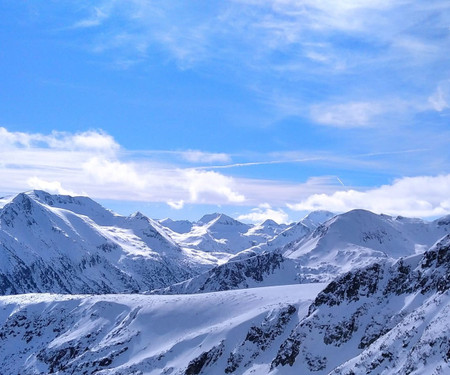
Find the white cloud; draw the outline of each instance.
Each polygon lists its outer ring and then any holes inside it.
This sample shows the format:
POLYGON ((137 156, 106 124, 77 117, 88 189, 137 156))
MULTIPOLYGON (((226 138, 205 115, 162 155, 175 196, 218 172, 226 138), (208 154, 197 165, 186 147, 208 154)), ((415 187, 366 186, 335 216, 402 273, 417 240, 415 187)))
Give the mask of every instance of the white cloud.
POLYGON ((190 195, 190 201, 206 203, 206 199, 213 197, 220 197, 225 198, 232 203, 240 203, 245 201, 245 197, 235 190, 233 179, 213 171, 207 171, 191 169, 192 170, 184 170, 180 172, 185 178, 190 195))
POLYGON ((268 219, 274 220, 276 222, 280 224, 285 223, 289 223, 289 219, 288 214, 281 209, 272 209, 269 203, 263 203, 256 208, 252 209, 250 213, 240 215, 237 220, 250 222, 257 223, 261 223, 268 219))
POLYGON ((170 200, 166 202, 172 209, 180 210, 181 209, 184 207, 184 202, 185 201, 181 200, 176 201, 170 200))
POLYGON ((343 128, 364 127, 371 125, 375 116, 387 111, 388 107, 384 108, 380 103, 368 102, 349 102, 351 103, 337 104, 332 105, 326 104, 315 105, 311 107, 311 118, 316 122, 320 124, 334 126, 343 128))
POLYGON ((289 204, 288 207, 293 210, 304 211, 310 211, 320 209, 324 209, 336 212, 344 212, 352 209, 359 208, 366 209, 378 213, 409 216, 430 217, 448 214, 450 210, 450 174, 448 175, 430 176, 408 177, 395 180, 391 185, 386 185, 364 191, 348 190, 335 192, 331 194, 314 194, 297 204, 289 204))
MULTIPOLYGON (((139 154, 137 158, 133 158, 133 154, 122 149, 114 138, 102 131, 93 131, 73 134, 69 133, 55 132, 46 135, 37 133, 10 132, 0 126, 0 191, 11 192, 27 190, 29 187, 63 193, 84 192, 94 198, 149 201, 171 202, 172 207, 181 207, 181 202, 220 204, 245 202, 245 197, 239 190, 234 179, 212 171, 189 169, 180 169, 176 164, 160 163, 158 158, 146 158, 139 154), (126 156, 127 160, 122 159, 122 155, 126 156)), ((215 160, 225 157, 199 151, 194 155, 198 160, 208 158, 215 160)))
MULTIPOLYGON (((302 210, 327 209, 332 211, 345 211, 352 208, 366 208, 378 212, 402 214, 407 216, 432 216, 447 213, 450 209, 450 174, 436 177, 423 176, 397 180, 392 184, 364 191, 343 187, 335 176, 310 177, 305 183, 233 177, 206 169, 184 169, 175 164, 161 163, 160 154, 149 152, 150 157, 138 152, 137 156, 121 148, 112 137, 100 131, 94 133, 56 133, 47 134, 10 132, 0 127, 0 192, 9 193, 29 190, 31 188, 72 195, 81 193, 95 199, 116 199, 122 201, 164 202, 174 209, 181 209, 186 204, 231 204, 258 207, 247 215, 246 221, 260 221, 269 217, 277 221, 288 221, 283 210, 271 208, 289 205, 290 209, 302 210)), ((299 160, 313 162, 324 158, 307 158, 306 155, 287 154, 285 157, 306 156, 299 160)), ((341 159, 337 155, 333 162, 348 163, 348 159, 341 159)), ((358 169, 359 164, 349 164, 358 169)))
POLYGON ((146 176, 140 175, 132 164, 123 162, 116 160, 112 161, 99 157, 92 157, 82 165, 82 167, 88 177, 92 179, 99 184, 120 184, 124 188, 128 188, 130 192, 134 189, 144 189, 147 187, 146 176))
POLYGON ((32 177, 27 180, 27 184, 34 190, 43 190, 53 194, 58 194, 76 196, 82 195, 84 194, 79 194, 69 190, 63 188, 60 182, 56 181, 46 181, 41 179, 37 177, 32 177))
POLYGON ((118 151, 120 147, 113 137, 106 133, 100 130, 94 130, 72 134, 73 133, 54 131, 47 135, 36 133, 14 132, 9 132, 5 127, 0 127, 0 145, 4 147, 44 148, 67 150, 80 150, 89 151, 114 152, 118 151))

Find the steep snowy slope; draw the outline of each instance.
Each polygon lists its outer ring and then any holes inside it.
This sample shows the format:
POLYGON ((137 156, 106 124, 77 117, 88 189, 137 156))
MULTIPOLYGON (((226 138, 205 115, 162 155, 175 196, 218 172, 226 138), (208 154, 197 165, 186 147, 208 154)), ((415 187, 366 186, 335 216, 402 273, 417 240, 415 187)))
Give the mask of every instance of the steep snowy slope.
POLYGON ((334 375, 367 374, 380 375, 409 374, 446 374, 450 371, 450 236, 447 236, 429 251, 396 261, 388 259, 348 273, 328 284, 310 284, 270 287, 192 295, 161 296, 125 295, 92 296, 25 295, 0 297, 0 373, 15 375, 42 374, 175 374, 271 374, 334 375))
POLYGON ((267 219, 262 223, 255 225, 249 229, 246 235, 250 236, 253 235, 259 235, 267 239, 271 239, 290 226, 286 224, 279 224, 273 220, 267 219))
POLYGON ((276 287, 207 294, 176 296, 148 296, 136 295, 82 296, 28 295, 0 297, 0 373, 12 375, 43 374, 145 374, 198 374, 203 369, 203 373, 221 374, 230 366, 230 357, 236 362, 236 354, 246 349, 252 357, 241 356, 242 367, 246 362, 264 363, 275 355, 277 348, 298 320, 306 315, 308 306, 324 285, 318 285, 276 287), (268 333, 263 340, 255 341, 248 332, 257 334, 260 329, 268 333))
POLYGON ((347 274, 329 284, 317 297, 309 309, 308 316, 301 321, 281 346, 279 351, 271 366, 275 373, 304 374, 445 374, 450 373, 450 235, 446 237, 425 254, 413 256, 394 262, 387 260, 347 274))
POLYGON ((160 228, 159 224, 139 213, 128 217, 117 216, 86 197, 53 196, 40 191, 19 194, 8 202, 0 211, 0 294, 9 294, 31 292, 87 293, 131 292, 163 287, 188 278, 204 269, 210 268, 214 264, 205 258, 191 253, 187 254, 160 228))
POLYGON ((385 215, 379 215, 363 210, 355 210, 336 216, 317 228, 314 232, 297 242, 288 244, 284 249, 284 256, 297 261, 304 280, 324 281, 331 280, 338 274, 349 271, 354 268, 367 265, 378 259, 389 258, 397 259, 400 257, 422 252, 427 249, 440 238, 450 232, 450 221, 446 221, 445 218, 431 222, 426 222, 422 220, 399 217, 395 218, 385 215))
POLYGON ((335 214, 329 211, 323 210, 315 210, 317 211, 313 211, 304 217, 300 222, 305 226, 311 229, 312 230, 314 230, 319 226, 335 216, 335 214))
POLYGON ((251 250, 257 253, 261 253, 265 251, 272 251, 283 248, 289 249, 294 247, 308 235, 312 233, 316 228, 331 218, 335 216, 332 212, 320 210, 318 211, 314 211, 305 216, 303 219, 296 223, 278 227, 282 230, 274 231, 274 235, 266 241, 252 247, 251 250))
POLYGON ((158 221, 164 228, 167 228, 174 232, 181 234, 189 233, 192 229, 194 223, 191 222, 187 220, 173 220, 169 218, 168 218, 163 219, 158 221))

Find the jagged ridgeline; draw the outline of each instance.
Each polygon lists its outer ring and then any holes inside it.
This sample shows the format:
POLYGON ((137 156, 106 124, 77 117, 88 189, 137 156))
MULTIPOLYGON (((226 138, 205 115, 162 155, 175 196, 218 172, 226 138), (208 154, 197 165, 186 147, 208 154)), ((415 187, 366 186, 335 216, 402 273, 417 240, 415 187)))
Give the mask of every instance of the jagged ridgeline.
POLYGON ((40 191, 31 191, 3 200, 4 204, 0 211, 0 294, 13 294, 33 292, 70 293, 128 293, 153 291, 157 293, 193 293, 263 286, 311 282, 328 282, 337 276, 354 268, 367 265, 378 259, 398 258, 426 250, 450 229, 448 217, 433 222, 374 214, 367 211, 357 210, 336 216, 328 212, 314 212, 301 221, 287 225, 268 220, 260 225, 243 224, 223 214, 206 215, 196 222, 164 220, 156 221, 138 212, 128 217, 117 215, 88 198, 53 195, 40 191))
POLYGON ((145 374, 149 373, 168 374, 385 374, 447 374, 450 368, 450 331, 448 323, 450 318, 450 235, 428 252, 396 261, 386 260, 345 274, 328 284, 304 284, 258 288, 192 295, 161 296, 129 295, 94 296, 67 296, 42 294, 2 297, 0 313, 0 370, 8 374, 145 374))
POLYGON ((433 221, 378 215, 361 209, 337 215, 327 212, 314 212, 299 222, 286 225, 269 220, 258 225, 245 224, 219 213, 205 215, 197 222, 151 219, 139 212, 129 216, 117 215, 88 198, 52 195, 38 190, 0 199, 0 360, 0 374, 264 374, 380 374, 450 374, 450 216, 433 221))

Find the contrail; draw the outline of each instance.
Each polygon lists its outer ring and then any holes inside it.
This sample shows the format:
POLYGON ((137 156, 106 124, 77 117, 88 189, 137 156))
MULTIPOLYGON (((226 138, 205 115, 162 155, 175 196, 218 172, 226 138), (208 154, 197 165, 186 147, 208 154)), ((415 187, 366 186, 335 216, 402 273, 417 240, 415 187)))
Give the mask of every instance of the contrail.
POLYGON ((298 163, 312 161, 322 160, 325 158, 321 157, 317 157, 313 158, 309 158, 289 160, 282 160, 268 161, 254 162, 238 163, 225 165, 207 166, 194 167, 191 169, 223 169, 239 167, 253 166, 262 165, 281 164, 290 163, 298 163))
MULTIPOLYGON (((323 156, 321 157, 313 157, 300 159, 280 160, 265 161, 249 162, 229 164, 223 165, 201 166, 189 168, 187 169, 194 169, 198 170, 207 169, 224 169, 253 166, 266 165, 278 164, 299 163, 322 160, 326 160, 330 157, 323 156)), ((383 152, 375 153, 367 153, 353 155, 346 157, 350 159, 353 158, 364 157, 383 156, 400 154, 422 152, 428 151, 431 149, 427 149, 417 149, 394 151, 383 152)), ((342 185, 345 186, 341 180, 337 176, 337 178, 342 185)))
POLYGON ((341 183, 341 185, 345 187, 345 185, 344 184, 338 176, 335 176, 337 180, 341 183))
POLYGON ((428 148, 424 148, 420 149, 414 149, 406 150, 394 151, 378 152, 359 154, 358 154, 354 156, 361 157, 362 157, 383 156, 401 154, 412 153, 429 151, 432 149, 428 148))

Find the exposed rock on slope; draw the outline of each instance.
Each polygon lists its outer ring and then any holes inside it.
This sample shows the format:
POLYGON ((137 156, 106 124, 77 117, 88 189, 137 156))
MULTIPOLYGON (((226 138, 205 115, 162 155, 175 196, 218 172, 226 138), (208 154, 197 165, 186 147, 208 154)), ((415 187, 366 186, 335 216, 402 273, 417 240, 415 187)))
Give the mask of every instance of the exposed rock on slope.
POLYGON ((238 289, 254 287, 281 285, 285 285, 298 283, 298 271, 294 262, 285 258, 280 254, 276 252, 268 252, 258 255, 254 254, 247 258, 234 261, 230 261, 183 282, 172 285, 165 289, 153 291, 156 294, 189 294, 238 289))
POLYGON ((0 297, 0 373, 13 375, 58 374, 104 375, 145 374, 223 374, 229 365, 228 360, 233 352, 238 355, 246 353, 237 367, 240 373, 252 366, 255 361, 264 363, 266 355, 273 357, 286 332, 298 321, 297 314, 306 315, 308 305, 323 285, 288 286, 183 296, 154 296, 132 295, 79 296, 36 294, 0 297), (247 365, 247 360, 253 357, 253 362, 247 365))
POLYGON ((394 259, 424 252, 440 238, 450 232, 450 223, 443 219, 432 222, 426 222, 422 220, 399 217, 395 218, 385 215, 377 215, 369 211, 361 210, 354 210, 343 214, 338 215, 319 226, 310 234, 284 247, 283 255, 296 261, 299 267, 299 272, 303 277, 303 281, 330 281, 338 275, 358 267, 362 267, 383 259, 394 259))
POLYGON ((292 366, 301 373, 334 374, 369 374, 399 373, 403 374, 446 373, 450 370, 450 298, 449 294, 450 280, 450 236, 447 236, 429 251, 424 254, 402 259, 396 262, 388 261, 373 264, 369 267, 348 273, 329 284, 317 297, 309 309, 308 316, 301 321, 282 345, 276 357, 272 362, 272 369, 292 366))
POLYGON ((19 194, 0 210, 0 294, 12 294, 34 292, 77 293, 93 293, 134 292, 166 286, 189 277, 198 272, 193 269, 194 260, 183 254, 182 249, 158 227, 157 223, 139 213, 129 217, 118 216, 107 210, 88 198, 83 197, 53 196, 40 191, 19 194))

